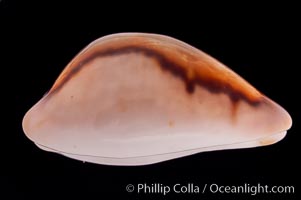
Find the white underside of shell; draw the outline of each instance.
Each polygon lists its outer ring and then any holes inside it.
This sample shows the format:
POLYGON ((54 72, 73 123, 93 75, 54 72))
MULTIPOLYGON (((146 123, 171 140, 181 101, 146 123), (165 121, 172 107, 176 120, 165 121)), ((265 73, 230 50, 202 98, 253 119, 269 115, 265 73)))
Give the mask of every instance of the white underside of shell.
MULTIPOLYGON (((177 158, 191 155, 202 152, 206 152, 218 150, 231 149, 236 149, 253 147, 262 146, 273 144, 281 140, 285 137, 287 131, 284 131, 267 137, 259 138, 254 140, 236 143, 204 147, 176 152, 172 152, 163 154, 150 155, 134 157, 108 157, 85 155, 80 155, 63 152, 57 151, 53 149, 40 145, 36 143, 37 146, 43 150, 57 153, 81 161, 99 164, 113 165, 126 166, 141 165, 145 165, 157 163, 177 158)), ((183 141, 178 141, 181 142, 183 141)))

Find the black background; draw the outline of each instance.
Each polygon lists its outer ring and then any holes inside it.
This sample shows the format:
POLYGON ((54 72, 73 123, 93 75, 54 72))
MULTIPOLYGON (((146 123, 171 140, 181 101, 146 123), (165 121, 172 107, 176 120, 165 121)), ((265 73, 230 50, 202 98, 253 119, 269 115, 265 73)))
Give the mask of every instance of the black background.
POLYGON ((6 123, 10 128, 3 132, 1 143, 3 157, 2 162, 0 194, 9 199, 140 199, 151 197, 155 199, 164 197, 159 195, 127 193, 125 189, 126 184, 149 183, 160 183, 168 185, 192 183, 199 185, 215 183, 225 185, 257 184, 280 185, 295 185, 295 194, 258 195, 254 196, 247 195, 195 194, 169 195, 168 197, 188 199, 192 198, 203 199, 211 198, 218 199, 232 198, 271 199, 296 199, 299 192, 300 151, 298 137, 300 130, 299 84, 300 50, 299 33, 297 29, 300 22, 294 5, 233 5, 231 11, 223 5, 188 5, 184 1, 177 10, 173 4, 165 8, 156 2, 127 3, 112 2, 114 5, 78 3, 72 2, 64 4, 23 1, 0 1, 1 11, 1 42, 4 49, 1 58, 1 67, 10 71, 1 75, 11 80, 2 86, 10 89, 12 94, 7 99, 14 104, 9 116, 14 111, 12 120, 6 123), (31 141, 26 138, 22 130, 21 122, 24 115, 50 88, 61 71, 76 54, 89 43, 102 36, 119 32, 148 32, 169 35, 201 49, 221 61, 243 77, 262 92, 286 108, 293 118, 293 126, 284 140, 272 146, 238 150, 232 150, 203 153, 153 165, 136 167, 126 167, 108 166, 85 163, 40 150, 31 141), (11 96, 15 101, 11 101, 11 96))

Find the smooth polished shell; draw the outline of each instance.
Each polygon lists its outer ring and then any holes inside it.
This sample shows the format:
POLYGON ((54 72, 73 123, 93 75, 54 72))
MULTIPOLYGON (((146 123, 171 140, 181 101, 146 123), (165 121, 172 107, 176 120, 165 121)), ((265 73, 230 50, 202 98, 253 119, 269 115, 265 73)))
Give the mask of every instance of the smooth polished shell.
POLYGON ((67 66, 58 78, 49 92, 35 105, 28 111, 23 120, 23 129, 26 134, 36 145, 45 150, 59 153, 75 159, 101 164, 118 165, 141 165, 154 163, 206 151, 253 147, 272 144, 282 139, 290 127, 292 122, 288 113, 281 107, 258 91, 243 79, 218 61, 201 51, 183 42, 163 35, 139 33, 121 33, 103 37, 93 42, 78 54, 67 66))

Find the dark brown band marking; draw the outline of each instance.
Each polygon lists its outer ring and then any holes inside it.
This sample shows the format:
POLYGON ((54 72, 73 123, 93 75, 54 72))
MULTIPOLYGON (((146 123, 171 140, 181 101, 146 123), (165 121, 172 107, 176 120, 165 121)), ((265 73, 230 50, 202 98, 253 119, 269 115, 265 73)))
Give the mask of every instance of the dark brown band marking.
POLYGON ((186 86, 186 90, 189 94, 193 94, 197 85, 201 86, 205 88, 212 93, 224 93, 228 95, 232 102, 233 106, 233 112, 235 112, 237 105, 238 101, 242 100, 248 103, 253 106, 259 105, 261 99, 256 99, 256 100, 248 98, 245 94, 232 88, 231 85, 223 82, 219 82, 215 80, 207 79, 203 79, 197 76, 191 78, 189 75, 188 68, 181 66, 169 59, 164 55, 159 52, 145 47, 137 46, 125 46, 127 47, 114 48, 102 50, 97 51, 89 56, 80 61, 77 65, 69 66, 73 68, 69 72, 62 77, 59 83, 52 88, 49 95, 52 95, 60 90, 66 82, 67 82, 78 73, 87 64, 93 60, 99 57, 114 56, 132 53, 138 53, 142 54, 147 57, 152 58, 158 61, 159 65, 163 71, 167 71, 171 73, 176 77, 182 79, 186 86))

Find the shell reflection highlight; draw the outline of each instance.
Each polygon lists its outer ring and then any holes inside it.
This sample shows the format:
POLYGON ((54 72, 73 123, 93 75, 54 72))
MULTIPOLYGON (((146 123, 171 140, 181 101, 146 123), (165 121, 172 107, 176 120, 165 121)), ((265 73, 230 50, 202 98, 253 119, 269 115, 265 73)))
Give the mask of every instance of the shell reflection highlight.
POLYGON ((71 158, 100 164, 119 165, 141 165, 155 163, 206 151, 253 147, 272 144, 282 139, 290 127, 292 122, 288 113, 281 107, 259 92, 243 79, 218 61, 201 51, 181 41, 162 35, 138 33, 121 33, 103 37, 91 43, 70 62, 58 78, 49 92, 35 105, 28 111, 23 120, 23 128, 26 136, 42 149, 62 154, 71 158))

